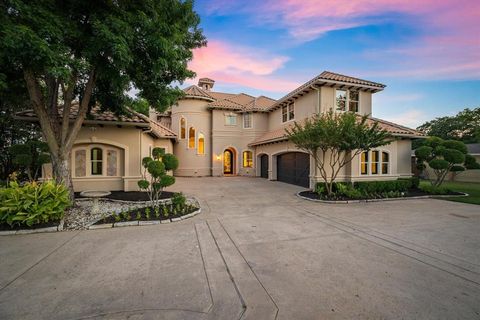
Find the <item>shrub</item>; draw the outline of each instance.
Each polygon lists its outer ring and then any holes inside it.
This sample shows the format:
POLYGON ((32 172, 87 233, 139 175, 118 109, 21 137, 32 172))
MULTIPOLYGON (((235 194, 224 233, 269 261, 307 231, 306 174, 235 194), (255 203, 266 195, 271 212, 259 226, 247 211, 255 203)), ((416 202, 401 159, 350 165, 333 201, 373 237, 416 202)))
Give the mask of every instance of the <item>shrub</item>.
POLYGON ((408 179, 398 179, 400 180, 384 181, 371 181, 355 182, 354 187, 360 191, 365 194, 376 194, 387 193, 392 191, 397 192, 405 192, 412 188, 412 182, 408 179))
POLYGON ((419 179, 415 177, 416 178, 409 178, 387 181, 364 181, 351 183, 343 182, 334 183, 332 187, 332 194, 328 198, 324 183, 316 183, 315 192, 321 197, 332 199, 343 198, 357 199, 374 198, 401 197, 406 192, 411 189, 418 188, 419 183, 419 179))
POLYGON ((441 186, 427 185, 421 185, 420 188, 423 191, 430 194, 439 195, 443 195, 447 194, 451 192, 451 190, 446 187, 441 186))
POLYGON ((173 197, 172 198, 172 205, 176 212, 183 212, 186 206, 186 197, 182 194, 184 193, 175 193, 173 197))
POLYGON ((69 192, 65 186, 51 181, 42 183, 30 182, 21 186, 16 182, 11 182, 8 187, 0 190, 0 200, 1 204, 0 211, 0 223, 6 223, 12 226, 18 225, 19 226, 25 225, 30 226, 51 221, 57 221, 63 218, 65 209, 70 205, 69 192))

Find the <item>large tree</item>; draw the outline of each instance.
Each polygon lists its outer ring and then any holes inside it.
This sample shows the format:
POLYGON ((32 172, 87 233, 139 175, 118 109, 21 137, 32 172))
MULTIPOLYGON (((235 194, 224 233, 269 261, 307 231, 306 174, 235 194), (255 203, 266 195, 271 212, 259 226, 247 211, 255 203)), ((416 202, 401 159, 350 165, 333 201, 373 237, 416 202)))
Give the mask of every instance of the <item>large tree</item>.
POLYGON ((368 116, 360 116, 350 112, 338 113, 331 111, 329 112, 320 114, 308 119, 301 123, 295 122, 292 128, 286 129, 288 138, 301 150, 305 151, 313 157, 315 165, 324 181, 328 197, 332 194, 333 188, 333 184, 342 168, 348 164, 357 156, 365 151, 388 144, 392 141, 392 136, 386 131, 380 128, 377 122, 369 122, 368 116))
MULTIPOLYGON (((462 141, 466 143, 476 143, 480 142, 480 107, 472 109, 466 109, 453 116, 448 116, 440 117, 425 123, 418 127, 417 129, 423 131, 430 136, 435 136, 445 140, 449 140, 453 139, 462 141)), ((418 142, 417 146, 421 144, 418 142)))
POLYGON ((104 109, 122 112, 128 99, 127 91, 133 86, 139 90, 139 96, 147 100, 151 106, 161 111, 176 100, 182 93, 180 89, 171 85, 176 81, 181 82, 195 74, 186 67, 192 56, 192 49, 205 45, 206 41, 199 26, 199 16, 194 12, 192 0, 149 0, 139 1, 121 0, 115 1, 101 0, 89 1, 67 0, 45 0, 31 1, 7 0, 0 3, 0 85, 7 86, 22 79, 25 84, 30 103, 39 120, 43 135, 51 153, 54 177, 57 181, 64 183, 71 188, 71 178, 68 158, 75 140, 85 118, 93 105, 98 104, 104 109), (14 70, 5 74, 3 69, 14 70), (73 113, 73 107, 79 109, 73 113))

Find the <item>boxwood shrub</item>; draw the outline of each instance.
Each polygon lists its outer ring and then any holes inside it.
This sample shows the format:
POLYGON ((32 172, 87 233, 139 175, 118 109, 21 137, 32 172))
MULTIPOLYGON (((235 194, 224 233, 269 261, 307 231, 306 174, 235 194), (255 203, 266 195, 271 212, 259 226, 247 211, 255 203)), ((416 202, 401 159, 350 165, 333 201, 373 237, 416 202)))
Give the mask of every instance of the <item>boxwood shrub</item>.
POLYGON ((54 221, 58 221, 63 217, 65 209, 70 205, 69 193, 66 187, 51 181, 41 183, 31 182, 20 185, 16 182, 11 182, 8 187, 0 189, 0 224, 6 223, 11 226, 32 226, 38 224, 54 221))

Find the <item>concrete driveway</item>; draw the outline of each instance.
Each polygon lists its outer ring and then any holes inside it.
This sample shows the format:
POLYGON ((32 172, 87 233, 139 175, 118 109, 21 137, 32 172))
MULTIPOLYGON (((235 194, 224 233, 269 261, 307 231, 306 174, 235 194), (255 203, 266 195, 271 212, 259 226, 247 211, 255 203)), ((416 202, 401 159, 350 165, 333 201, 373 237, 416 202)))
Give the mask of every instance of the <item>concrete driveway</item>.
POLYGON ((174 189, 200 198, 203 213, 191 219, 166 225, 45 234, 6 236, 0 237, 0 319, 269 319, 480 319, 480 211, 478 206, 435 200, 416 200, 340 205, 327 205, 301 200, 294 195, 300 188, 282 183, 255 178, 178 178, 174 189))

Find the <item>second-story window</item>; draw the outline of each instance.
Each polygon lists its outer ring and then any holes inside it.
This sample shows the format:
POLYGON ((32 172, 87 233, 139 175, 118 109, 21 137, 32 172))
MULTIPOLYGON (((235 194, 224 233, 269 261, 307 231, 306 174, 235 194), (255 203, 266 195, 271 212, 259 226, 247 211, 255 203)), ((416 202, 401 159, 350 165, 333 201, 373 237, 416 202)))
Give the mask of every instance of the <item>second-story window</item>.
POLYGON ((337 89, 336 92, 336 110, 339 111, 345 111, 358 112, 359 108, 359 93, 358 91, 350 90, 345 90, 337 89))
POLYGON ((237 118, 236 114, 226 114, 225 117, 225 123, 226 125, 235 126, 236 124, 236 118, 237 118))
POLYGON ((252 126, 252 113, 246 113, 244 114, 243 115, 243 127, 246 128, 251 128, 252 126))
POLYGON ((285 121, 293 120, 295 116, 294 103, 292 103, 288 105, 282 107, 282 122, 287 122, 285 121))
POLYGON ((181 116, 180 123, 180 139, 185 139, 186 137, 186 119, 182 117, 181 116))
POLYGON ((195 130, 192 126, 191 128, 190 126, 189 131, 188 148, 193 149, 195 148, 195 130))

